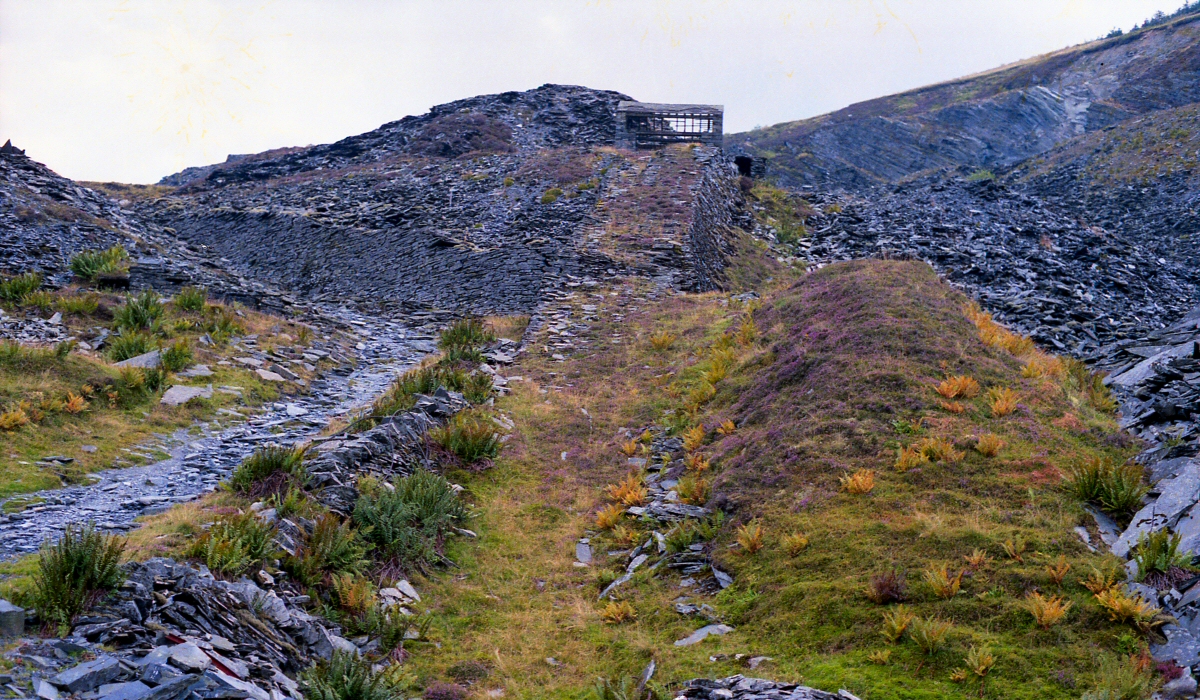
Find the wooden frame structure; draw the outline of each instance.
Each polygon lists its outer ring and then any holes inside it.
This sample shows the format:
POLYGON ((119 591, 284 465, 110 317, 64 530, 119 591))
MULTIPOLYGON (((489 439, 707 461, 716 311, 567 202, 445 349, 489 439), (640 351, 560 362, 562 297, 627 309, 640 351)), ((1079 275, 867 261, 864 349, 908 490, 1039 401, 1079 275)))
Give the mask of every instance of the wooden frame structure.
POLYGON ((658 147, 672 143, 685 143, 692 142, 721 146, 723 141, 723 106, 715 105, 644 103, 629 101, 619 101, 616 112, 617 119, 615 140, 616 146, 633 149, 658 147))

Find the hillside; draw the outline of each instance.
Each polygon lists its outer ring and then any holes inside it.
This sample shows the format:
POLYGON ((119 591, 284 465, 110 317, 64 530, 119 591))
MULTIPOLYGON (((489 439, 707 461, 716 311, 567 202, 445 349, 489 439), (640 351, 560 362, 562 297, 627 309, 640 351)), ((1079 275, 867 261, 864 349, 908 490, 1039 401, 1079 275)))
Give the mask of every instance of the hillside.
POLYGON ((1200 663, 1200 256, 1196 228, 1200 18, 1195 13, 979 75, 853 106, 832 115, 730 137, 730 150, 692 142, 632 151, 613 145, 616 92, 561 85, 463 99, 328 145, 283 148, 182 170, 151 186, 71 182, 12 148, 0 155, 0 477, 0 595, 0 629, 18 627, 0 659, 12 695, 50 700, 467 700, 489 698, 623 700, 952 700, 1141 700, 1195 697, 1200 663), (731 156, 741 147, 767 159, 767 177, 743 177, 731 156))
POLYGON ((977 75, 856 104, 830 114, 725 137, 726 143, 767 159, 769 171, 785 184, 857 189, 896 182, 927 171, 962 166, 973 168, 1003 168, 1044 152, 1079 134, 1097 131, 1137 115, 1200 101, 1200 17, 1193 13, 1159 25, 1064 50, 977 75))

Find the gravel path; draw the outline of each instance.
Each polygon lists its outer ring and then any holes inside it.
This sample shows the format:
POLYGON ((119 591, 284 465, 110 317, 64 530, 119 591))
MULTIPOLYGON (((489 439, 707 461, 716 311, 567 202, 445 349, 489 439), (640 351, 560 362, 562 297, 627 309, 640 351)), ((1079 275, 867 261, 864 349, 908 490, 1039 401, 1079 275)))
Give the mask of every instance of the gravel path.
POLYGON ((171 457, 151 464, 94 473, 94 483, 22 495, 17 498, 42 497, 44 502, 17 513, 0 516, 0 561, 36 551, 47 538, 56 539, 68 524, 94 521, 101 530, 124 531, 136 528, 135 517, 160 512, 177 503, 189 501, 211 491, 257 446, 269 442, 292 444, 318 433, 330 420, 368 403, 385 390, 392 379, 436 349, 432 329, 338 311, 338 315, 351 323, 359 339, 355 347, 357 366, 351 370, 331 370, 324 378, 312 381, 310 395, 291 397, 263 407, 263 411, 234 426, 212 430, 204 423, 201 437, 182 430, 160 444, 142 447, 134 452, 163 451, 171 457))

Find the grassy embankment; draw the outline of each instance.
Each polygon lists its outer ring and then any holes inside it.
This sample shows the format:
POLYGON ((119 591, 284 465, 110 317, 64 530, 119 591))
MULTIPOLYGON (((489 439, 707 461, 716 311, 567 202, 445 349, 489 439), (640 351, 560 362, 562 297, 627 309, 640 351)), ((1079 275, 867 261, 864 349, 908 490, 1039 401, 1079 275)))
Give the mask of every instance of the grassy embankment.
POLYGON ((964 310, 965 300, 920 263, 864 262, 831 266, 767 294, 749 329, 743 327, 746 314, 719 295, 683 295, 639 302, 629 296, 579 299, 600 305, 605 316, 625 306, 625 322, 594 327, 592 352, 558 363, 530 355, 512 372, 527 377, 496 408, 514 420, 518 432, 492 471, 462 480, 478 510, 479 544, 449 550, 460 567, 425 582, 440 652, 414 655, 409 662, 424 678, 444 678, 465 661, 480 662, 493 671, 476 689, 505 688, 508 697, 571 697, 598 677, 635 676, 653 657, 662 681, 745 672, 734 654, 772 656, 754 674, 850 690, 866 698, 961 697, 978 693, 978 678, 957 684, 951 677, 972 647, 989 649, 996 659, 983 692, 986 698, 1074 698, 1097 669, 1097 651, 1136 651, 1141 637, 1133 628, 1112 623, 1080 582, 1092 569, 1115 563, 1088 552, 1071 528, 1089 521, 1060 483, 1065 468, 1098 456, 1121 461, 1134 451, 1118 434, 1110 409, 1049 357, 1028 362, 984 341, 964 310), (705 427, 714 502, 728 502, 734 514, 710 547, 715 560, 736 576, 734 585, 708 601, 736 632, 683 649, 672 644, 704 623, 673 612, 679 576, 662 570, 639 573, 619 594, 636 609, 636 621, 606 625, 597 596, 606 552, 645 539, 652 526, 627 519, 624 531, 597 532, 595 514, 608 503, 604 487, 627 476, 622 444, 650 424, 705 427), (872 603, 865 594, 873 578, 894 570, 906 578, 905 607, 921 619, 950 623, 938 650, 928 655, 904 634, 896 644, 881 636, 883 615, 896 607, 872 603), (1025 607, 1031 591, 1073 603, 1064 620, 1042 630, 1025 607), (714 378, 714 346, 733 353, 735 362, 710 401, 697 408, 705 373, 714 378), (935 392, 940 381, 962 374, 982 385, 978 396, 948 400, 935 392), (958 594, 940 598, 926 578, 940 567, 963 576, 958 594), (897 449, 921 443, 942 459, 897 469, 897 449), (574 542, 591 534, 602 563, 586 569, 573 565, 574 542), (867 494, 849 494, 840 479, 860 470, 873 470, 875 485, 867 494), (742 524, 761 525, 763 548, 752 555, 736 540, 742 524), (1017 400, 1012 412, 997 416, 988 389, 1013 390, 1017 400), (654 350, 651 335, 674 335, 670 349, 654 350), (727 418, 738 426, 728 437, 713 432, 727 418), (1068 568, 1061 585, 1052 581, 1060 559, 1068 568), (988 439, 1002 444, 997 454, 984 456, 988 439), (619 345, 606 341, 615 330, 627 339, 619 345))

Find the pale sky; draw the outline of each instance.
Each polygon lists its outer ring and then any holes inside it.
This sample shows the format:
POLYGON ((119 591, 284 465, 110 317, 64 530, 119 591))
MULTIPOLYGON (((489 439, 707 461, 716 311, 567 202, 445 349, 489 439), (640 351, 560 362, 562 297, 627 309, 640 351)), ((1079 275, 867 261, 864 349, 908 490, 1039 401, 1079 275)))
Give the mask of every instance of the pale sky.
POLYGON ((0 0, 0 142, 9 138, 36 160, 73 179, 147 183, 187 166, 222 161, 230 153, 251 153, 277 147, 331 142, 455 99, 558 82, 617 90, 644 101, 724 103, 727 133, 817 115, 852 103, 964 75, 1097 38, 1117 26, 1126 30, 1159 10, 1174 11, 1183 0, 790 0, 696 1, 648 0, 256 0, 0 0))

